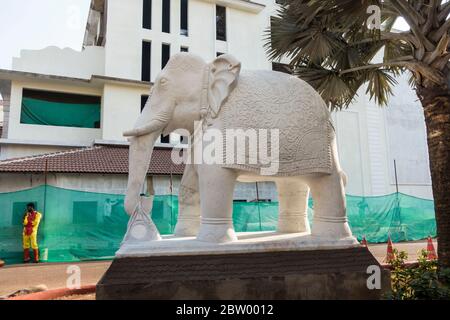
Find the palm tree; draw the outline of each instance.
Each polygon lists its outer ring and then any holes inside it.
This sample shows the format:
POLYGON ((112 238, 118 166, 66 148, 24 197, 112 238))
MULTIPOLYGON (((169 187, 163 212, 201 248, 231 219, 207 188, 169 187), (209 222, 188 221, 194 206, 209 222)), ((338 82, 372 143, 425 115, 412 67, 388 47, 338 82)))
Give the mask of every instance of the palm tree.
POLYGON ((290 66, 295 74, 311 84, 320 93, 331 109, 347 107, 355 98, 357 90, 363 85, 367 84, 367 93, 380 105, 386 105, 396 83, 395 76, 406 71, 411 71, 410 84, 414 87, 423 107, 427 131, 428 148, 437 226, 439 262, 440 267, 450 267, 450 75, 449 53, 450 1, 436 0, 284 0, 276 16, 272 18, 271 28, 268 32, 266 47, 270 58, 275 59, 286 57, 290 59, 290 66), (409 31, 397 31, 393 29, 394 23, 399 18, 403 18, 409 26, 409 31), (383 60, 379 63, 374 63, 374 57, 380 50, 384 51, 383 60), (380 26, 370 20, 376 16, 378 10, 380 26))

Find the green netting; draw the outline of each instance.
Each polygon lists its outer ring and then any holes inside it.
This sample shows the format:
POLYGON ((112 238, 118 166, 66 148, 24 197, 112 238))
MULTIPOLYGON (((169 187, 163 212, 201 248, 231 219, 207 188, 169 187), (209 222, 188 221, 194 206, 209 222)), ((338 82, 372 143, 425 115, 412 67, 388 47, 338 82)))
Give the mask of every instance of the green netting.
MULTIPOLYGON (((39 231, 39 243, 42 260, 50 262, 62 262, 107 259, 111 258, 119 246, 126 229, 128 218, 123 208, 124 195, 95 193, 64 189, 51 186, 41 186, 32 189, 8 193, 0 193, 0 258, 9 263, 21 262, 22 256, 21 238, 22 228, 22 219, 26 203, 34 201, 37 210, 41 212, 43 216, 39 231)), ((347 210, 350 225, 355 236, 360 240, 364 235, 369 242, 386 242, 389 233, 394 241, 417 240, 436 235, 436 229, 433 201, 418 198, 399 193, 376 197, 347 196, 347 210)), ((236 231, 242 232, 275 230, 278 216, 278 202, 235 202, 233 208, 233 218, 236 231)), ((173 232, 177 219, 178 205, 177 196, 162 195, 155 196, 152 217, 162 234, 169 234, 173 232)), ((313 204, 311 199, 309 205, 309 217, 311 222, 313 204)))
POLYGON ((80 104, 55 102, 23 97, 22 101, 21 116, 20 122, 26 124, 46 125, 88 128, 98 128, 100 121, 100 104, 80 104))

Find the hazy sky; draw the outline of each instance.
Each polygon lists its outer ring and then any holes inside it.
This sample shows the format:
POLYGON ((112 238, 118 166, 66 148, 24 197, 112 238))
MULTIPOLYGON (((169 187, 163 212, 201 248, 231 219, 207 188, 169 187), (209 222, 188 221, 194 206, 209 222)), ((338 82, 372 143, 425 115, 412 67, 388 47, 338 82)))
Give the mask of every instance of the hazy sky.
POLYGON ((90 1, 91 0, 0 0, 0 69, 11 69, 12 56, 18 57, 21 49, 41 49, 51 45, 54 45, 61 48, 70 47, 77 50, 81 49, 90 1))

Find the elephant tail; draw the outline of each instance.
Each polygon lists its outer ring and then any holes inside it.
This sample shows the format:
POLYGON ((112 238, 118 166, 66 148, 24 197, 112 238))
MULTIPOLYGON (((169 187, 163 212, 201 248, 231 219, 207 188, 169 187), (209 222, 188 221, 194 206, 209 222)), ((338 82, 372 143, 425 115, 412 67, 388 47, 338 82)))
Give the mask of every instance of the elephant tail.
POLYGON ((346 173, 342 170, 340 170, 339 173, 343 182, 344 188, 347 184, 347 177, 346 173))

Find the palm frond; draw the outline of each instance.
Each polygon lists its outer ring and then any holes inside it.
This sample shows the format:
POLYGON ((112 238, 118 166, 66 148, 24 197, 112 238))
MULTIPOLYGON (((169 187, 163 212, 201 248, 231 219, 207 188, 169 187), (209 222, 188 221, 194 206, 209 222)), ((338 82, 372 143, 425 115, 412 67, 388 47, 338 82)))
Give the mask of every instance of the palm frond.
POLYGON ((390 71, 383 69, 372 69, 365 72, 364 76, 368 82, 366 93, 370 94, 370 99, 374 99, 377 104, 383 105, 387 105, 388 99, 393 93, 392 88, 393 85, 398 84, 394 77, 390 73, 389 75, 390 71))
POLYGON ((307 81, 320 92, 332 109, 346 107, 356 95, 358 90, 363 84, 367 82, 367 92, 379 105, 386 105, 396 82, 395 77, 406 70, 410 70, 413 74, 411 83, 419 84, 425 81, 440 83, 444 80, 441 68, 450 68, 449 60, 450 42, 446 38, 450 31, 450 21, 447 17, 450 12, 449 1, 432 0, 428 1, 418 0, 286 0, 272 20, 271 29, 267 30, 266 47, 269 58, 274 59, 288 58, 295 74, 307 81), (381 28, 370 30, 367 25, 369 14, 366 9, 373 4, 381 7, 381 28), (403 17, 410 26, 410 30, 401 32, 393 30, 394 24, 399 17, 403 17))

